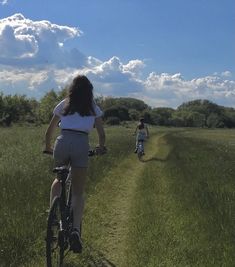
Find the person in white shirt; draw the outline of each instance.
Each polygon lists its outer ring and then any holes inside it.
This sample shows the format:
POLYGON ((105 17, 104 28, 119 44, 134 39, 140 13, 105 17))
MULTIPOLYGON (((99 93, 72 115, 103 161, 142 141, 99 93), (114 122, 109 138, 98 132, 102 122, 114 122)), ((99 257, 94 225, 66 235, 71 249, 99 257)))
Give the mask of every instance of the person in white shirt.
MULTIPOLYGON (((149 131, 147 126, 144 122, 144 118, 140 118, 139 122, 135 130, 134 135, 136 135, 136 147, 134 153, 137 153, 138 148, 138 144, 140 141, 143 142, 147 139, 145 138, 149 138, 149 131)), ((143 151, 144 149, 144 144, 143 146, 143 151)))
MULTIPOLYGON (((68 96, 63 100, 54 108, 53 115, 45 134, 45 148, 44 152, 53 152, 56 167, 70 164, 71 168, 72 188, 72 195, 73 221, 74 230, 72 233, 72 237, 75 241, 72 250, 79 253, 82 251, 82 246, 80 234, 80 229, 84 205, 84 190, 87 173, 89 144, 88 135, 95 125, 99 139, 99 146, 98 151, 102 154, 105 150, 105 134, 102 119, 102 112, 93 99, 93 86, 86 76, 78 75, 73 80, 69 88, 68 96), (59 123, 61 130, 61 134, 57 138, 53 149, 51 145, 51 140, 54 132, 59 123)), ((60 195, 61 188, 60 183, 56 178, 51 186, 50 203, 52 203, 55 197, 60 195)))

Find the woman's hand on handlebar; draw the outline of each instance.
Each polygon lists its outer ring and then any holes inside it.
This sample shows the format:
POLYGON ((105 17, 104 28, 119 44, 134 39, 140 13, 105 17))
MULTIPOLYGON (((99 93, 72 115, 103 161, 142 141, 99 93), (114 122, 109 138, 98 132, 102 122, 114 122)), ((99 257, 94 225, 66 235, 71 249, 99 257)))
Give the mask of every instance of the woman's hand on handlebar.
POLYGON ((103 155, 107 153, 107 148, 105 146, 99 147, 101 146, 97 146, 93 149, 90 149, 88 153, 88 156, 91 157, 97 155, 95 156, 103 155))
POLYGON ((101 146, 97 145, 95 149, 96 154, 98 155, 102 155, 106 153, 107 152, 107 148, 105 146, 101 146))
POLYGON ((53 155, 53 149, 51 148, 45 148, 43 151, 44 155, 45 154, 53 155))

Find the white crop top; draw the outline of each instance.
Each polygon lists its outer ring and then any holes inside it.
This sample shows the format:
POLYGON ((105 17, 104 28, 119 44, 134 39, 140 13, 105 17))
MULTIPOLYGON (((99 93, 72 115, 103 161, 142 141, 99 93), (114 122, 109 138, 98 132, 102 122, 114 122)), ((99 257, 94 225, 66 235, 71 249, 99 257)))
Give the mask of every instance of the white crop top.
POLYGON ((96 115, 86 116, 82 116, 78 113, 76 112, 73 114, 64 116, 62 113, 65 103, 66 99, 63 99, 54 109, 53 114, 59 116, 61 120, 60 125, 59 125, 61 129, 71 129, 75 130, 84 131, 88 133, 93 129, 94 122, 96 117, 101 117, 103 113, 99 107, 94 103, 94 110, 96 115))

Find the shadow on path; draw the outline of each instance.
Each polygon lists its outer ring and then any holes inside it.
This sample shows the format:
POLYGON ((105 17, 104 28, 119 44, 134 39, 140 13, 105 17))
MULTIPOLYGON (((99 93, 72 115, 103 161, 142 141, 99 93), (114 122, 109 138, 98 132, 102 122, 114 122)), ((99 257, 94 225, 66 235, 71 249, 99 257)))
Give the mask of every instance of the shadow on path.
MULTIPOLYGON (((84 253, 80 254, 82 255, 77 254, 79 255, 83 263, 80 265, 75 265, 78 267, 116 267, 116 265, 106 258, 104 254, 96 249, 93 248, 89 245, 87 245, 84 249, 84 253), (85 262, 85 266, 84 264, 85 262)), ((74 264, 72 263, 64 263, 63 267, 74 267, 74 264)))
POLYGON ((142 159, 142 162, 149 162, 154 161, 158 161, 162 162, 167 161, 168 157, 163 159, 162 158, 152 157, 148 159, 142 159))

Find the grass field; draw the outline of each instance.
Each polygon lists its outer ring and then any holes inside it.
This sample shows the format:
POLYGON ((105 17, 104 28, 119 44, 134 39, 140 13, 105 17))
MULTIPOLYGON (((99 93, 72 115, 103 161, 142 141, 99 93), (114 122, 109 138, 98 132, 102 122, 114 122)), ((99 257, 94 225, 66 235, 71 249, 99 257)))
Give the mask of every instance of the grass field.
MULTIPOLYGON (((227 266, 235 266, 235 145, 235 130, 182 129, 150 127, 151 137, 146 144, 146 155, 141 163, 133 152, 134 143, 133 127, 108 127, 106 131, 109 151, 106 156, 91 158, 86 191, 86 205, 83 226, 84 251, 82 255, 69 255, 65 267, 93 266, 150 267, 227 266)), ((14 127, 7 129, 0 128, 0 184, 1 188, 0 201, 0 266, 33 267, 45 266, 45 252, 44 243, 46 220, 49 197, 49 190, 52 179, 51 170, 54 164, 51 158, 42 154, 44 128, 28 127, 14 127)), ((90 144, 95 145, 97 141, 93 132, 90 144)))

